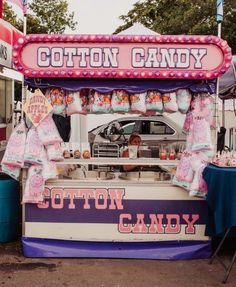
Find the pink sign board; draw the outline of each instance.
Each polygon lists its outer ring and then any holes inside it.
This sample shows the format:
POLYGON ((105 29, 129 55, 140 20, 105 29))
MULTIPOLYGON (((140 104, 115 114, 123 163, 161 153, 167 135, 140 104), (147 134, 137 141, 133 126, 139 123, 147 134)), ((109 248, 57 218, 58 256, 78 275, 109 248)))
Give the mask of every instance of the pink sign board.
POLYGON ((13 54, 14 64, 20 72, 29 77, 46 78, 52 78, 56 77, 63 78, 165 78, 208 79, 216 78, 226 72, 230 65, 232 56, 231 49, 225 41, 215 36, 133 36, 105 35, 29 35, 19 39, 17 45, 15 45, 13 54))
POLYGON ((52 111, 52 107, 45 96, 44 95, 39 89, 36 89, 34 93, 29 97, 27 99, 25 105, 24 103, 23 109, 27 116, 31 121, 33 124, 33 125, 37 127, 42 120, 52 111))

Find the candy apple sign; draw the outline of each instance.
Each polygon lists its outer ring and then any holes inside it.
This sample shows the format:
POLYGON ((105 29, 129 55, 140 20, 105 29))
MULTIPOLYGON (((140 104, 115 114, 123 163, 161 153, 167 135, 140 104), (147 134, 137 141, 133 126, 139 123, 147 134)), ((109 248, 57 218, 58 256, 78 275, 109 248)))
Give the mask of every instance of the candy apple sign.
POLYGON ((221 75, 229 68, 232 56, 231 50, 226 41, 214 36, 134 36, 80 35, 28 35, 24 38, 19 39, 18 43, 14 48, 13 56, 15 67, 29 77, 43 77, 106 78, 171 78, 210 79, 215 78, 221 75))

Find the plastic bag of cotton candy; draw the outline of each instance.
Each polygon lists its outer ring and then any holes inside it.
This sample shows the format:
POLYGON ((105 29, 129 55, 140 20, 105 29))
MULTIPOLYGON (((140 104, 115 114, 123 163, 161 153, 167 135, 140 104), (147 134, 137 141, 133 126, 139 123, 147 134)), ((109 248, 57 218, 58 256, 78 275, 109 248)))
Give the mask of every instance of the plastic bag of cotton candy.
POLYGON ((8 141, 8 143, 1 163, 5 165, 6 165, 17 168, 22 168, 24 165, 24 153, 25 149, 26 137, 27 130, 25 124, 26 123, 22 120, 18 126, 14 129, 8 141))
POLYGON ((51 115, 50 115, 43 119, 37 127, 36 129, 38 133, 39 138, 43 144, 43 145, 47 146, 48 145, 62 142, 62 140, 60 136, 56 126, 53 120, 51 115))
POLYGON ((54 113, 52 114, 63 115, 65 114, 66 105, 65 96, 65 92, 63 89, 59 88, 51 88, 46 90, 45 96, 53 108, 52 112, 54 113))
POLYGON ((178 109, 181 113, 186 114, 188 111, 189 110, 192 98, 192 96, 191 92, 187 89, 178 89, 176 93, 177 95, 177 101, 178 109))

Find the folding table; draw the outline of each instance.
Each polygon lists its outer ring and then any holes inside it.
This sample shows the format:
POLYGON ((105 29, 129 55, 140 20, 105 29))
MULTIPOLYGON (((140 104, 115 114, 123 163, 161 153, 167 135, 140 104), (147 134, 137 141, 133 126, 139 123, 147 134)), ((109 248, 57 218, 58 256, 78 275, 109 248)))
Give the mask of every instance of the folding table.
POLYGON ((207 183, 208 187, 207 201, 209 209, 209 217, 206 226, 206 235, 211 236, 223 236, 218 247, 212 256, 210 260, 210 264, 217 258, 226 270, 225 275, 222 282, 226 283, 232 269, 234 263, 236 259, 236 245, 235 247, 235 251, 231 261, 227 266, 218 255, 221 248, 226 239, 229 235, 232 230, 236 227, 236 168, 226 167, 225 168, 210 165, 204 169, 203 173, 203 177, 207 183))

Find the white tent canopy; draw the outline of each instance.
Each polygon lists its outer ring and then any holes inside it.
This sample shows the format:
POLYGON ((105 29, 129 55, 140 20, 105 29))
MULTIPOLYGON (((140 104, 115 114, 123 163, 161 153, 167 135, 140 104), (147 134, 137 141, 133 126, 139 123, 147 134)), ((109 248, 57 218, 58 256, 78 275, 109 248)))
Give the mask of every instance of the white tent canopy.
POLYGON ((160 35, 159 33, 155 32, 148 28, 143 25, 144 24, 138 23, 134 23, 133 25, 125 30, 120 32, 120 33, 117 34, 122 35, 160 35))

